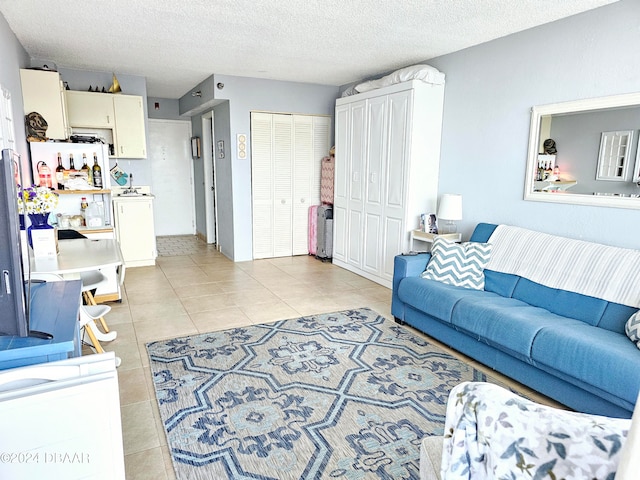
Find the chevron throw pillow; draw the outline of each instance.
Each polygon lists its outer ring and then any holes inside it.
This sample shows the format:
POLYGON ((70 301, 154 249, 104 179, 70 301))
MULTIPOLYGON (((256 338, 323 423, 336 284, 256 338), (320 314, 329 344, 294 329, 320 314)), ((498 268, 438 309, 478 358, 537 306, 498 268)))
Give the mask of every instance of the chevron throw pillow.
POLYGON ((638 348, 640 348, 640 310, 633 314, 627 321, 625 325, 625 330, 626 334, 631 341, 635 343, 638 348))
POLYGON ((422 278, 434 280, 448 284, 465 288, 483 290, 485 281, 483 271, 490 258, 492 245, 488 243, 471 242, 458 244, 436 237, 433 242, 431 250, 431 257, 425 271, 421 274, 422 278))

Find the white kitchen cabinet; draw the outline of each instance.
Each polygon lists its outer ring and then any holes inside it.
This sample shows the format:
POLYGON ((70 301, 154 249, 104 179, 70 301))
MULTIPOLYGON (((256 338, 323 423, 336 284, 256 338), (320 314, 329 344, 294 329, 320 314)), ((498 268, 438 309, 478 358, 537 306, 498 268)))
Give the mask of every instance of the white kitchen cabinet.
POLYGON ((67 119, 67 112, 64 93, 64 88, 58 72, 39 70, 21 69, 20 74, 24 109, 25 115, 35 111, 41 114, 49 126, 46 132, 47 138, 59 140, 67 139, 71 133, 67 119))
POLYGON ((330 145, 330 117, 320 116, 280 114, 252 112, 251 117, 253 232, 253 255, 254 259, 308 254, 308 206, 320 204, 320 171, 322 158, 327 155, 330 145))
POLYGON ((82 130, 91 129, 108 130, 113 139, 114 151, 113 158, 146 158, 147 154, 143 97, 135 95, 109 94, 96 92, 66 91, 69 123, 72 128, 82 130))
POLYGON ((73 127, 96 128, 114 128, 115 122, 113 95, 92 92, 74 91, 69 90, 65 92, 68 111, 69 124, 73 127))
POLYGON ((136 197, 114 197, 113 204, 116 235, 125 263, 126 268, 154 265, 157 254, 153 213, 153 195, 136 197))
POLYGON ((123 95, 113 95, 113 103, 115 114, 115 156, 121 158, 146 158, 146 141, 143 104, 141 96, 123 95))
POLYGON ((409 250, 410 232, 418 226, 420 213, 436 212, 444 86, 412 81, 336 100, 336 171, 335 175, 333 263, 390 288, 392 282, 394 257, 398 254, 409 250))

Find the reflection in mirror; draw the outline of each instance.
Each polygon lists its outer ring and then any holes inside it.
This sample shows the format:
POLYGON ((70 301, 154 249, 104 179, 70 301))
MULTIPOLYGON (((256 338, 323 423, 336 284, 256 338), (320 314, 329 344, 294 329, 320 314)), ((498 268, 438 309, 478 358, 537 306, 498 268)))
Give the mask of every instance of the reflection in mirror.
POLYGON ((636 93, 532 107, 532 112, 528 159, 525 182, 525 200, 640 209, 640 164, 638 144, 640 125, 640 93, 636 93), (551 139, 555 142, 554 151, 546 150, 545 141, 551 139))

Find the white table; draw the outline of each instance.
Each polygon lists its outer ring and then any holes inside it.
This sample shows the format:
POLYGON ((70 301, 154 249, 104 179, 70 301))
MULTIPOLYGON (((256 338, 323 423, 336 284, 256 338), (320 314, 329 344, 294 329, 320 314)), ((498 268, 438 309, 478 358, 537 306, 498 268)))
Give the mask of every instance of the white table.
POLYGON ((437 236, 453 242, 461 242, 461 233, 436 234, 425 232, 419 229, 410 231, 410 249, 413 250, 414 248, 414 241, 419 241, 431 244, 437 236))
POLYGON ((120 266, 118 282, 120 286, 124 278, 124 261, 117 240, 113 239, 92 240, 88 239, 72 239, 58 241, 59 252, 58 256, 44 257, 31 257, 31 271, 35 273, 51 273, 61 275, 68 279, 78 278, 81 272, 97 270, 114 270, 120 266))

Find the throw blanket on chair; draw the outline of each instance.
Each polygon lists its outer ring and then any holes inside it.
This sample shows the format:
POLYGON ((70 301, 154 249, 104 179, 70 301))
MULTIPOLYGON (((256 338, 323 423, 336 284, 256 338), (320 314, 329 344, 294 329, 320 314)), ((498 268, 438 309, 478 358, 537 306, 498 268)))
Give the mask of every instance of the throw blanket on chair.
POLYGON ((537 480, 548 479, 592 479, 613 480, 620 460, 622 447, 631 423, 630 419, 618 419, 565 411, 535 403, 493 384, 477 382, 464 382, 452 389, 448 400, 445 424, 445 436, 442 460, 442 480, 483 480, 524 478, 537 480))
POLYGON ((637 308, 640 307, 640 251, 566 238, 506 225, 499 225, 488 241, 494 245, 491 258, 486 268, 491 270, 518 275, 546 286, 574 292, 637 308))

